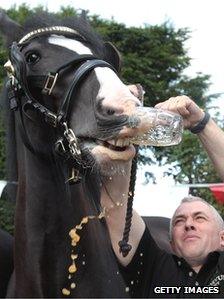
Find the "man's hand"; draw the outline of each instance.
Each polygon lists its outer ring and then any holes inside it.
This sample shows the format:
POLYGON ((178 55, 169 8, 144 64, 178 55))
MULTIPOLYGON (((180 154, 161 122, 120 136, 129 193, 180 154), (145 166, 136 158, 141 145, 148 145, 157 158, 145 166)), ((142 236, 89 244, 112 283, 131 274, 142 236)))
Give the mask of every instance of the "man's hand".
POLYGON ((187 128, 193 128, 197 123, 201 121, 204 116, 204 113, 198 105, 192 100, 188 97, 184 95, 182 96, 172 97, 165 101, 157 104, 154 108, 158 108, 174 112, 179 114, 183 117, 184 121, 184 127, 187 128))

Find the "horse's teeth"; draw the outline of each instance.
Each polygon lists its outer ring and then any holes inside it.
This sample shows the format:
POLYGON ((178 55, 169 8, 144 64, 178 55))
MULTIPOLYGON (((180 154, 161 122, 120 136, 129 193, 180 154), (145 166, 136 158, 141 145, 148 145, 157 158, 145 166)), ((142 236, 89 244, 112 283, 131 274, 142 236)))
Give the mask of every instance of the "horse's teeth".
POLYGON ((124 139, 124 146, 126 146, 130 145, 130 143, 129 139, 124 139))
POLYGON ((108 140, 107 142, 112 145, 115 145, 116 141, 115 143, 115 140, 108 140))
POLYGON ((122 138, 114 140, 108 140, 107 142, 112 145, 116 146, 121 147, 129 146, 130 144, 129 138, 121 139, 122 138))
POLYGON ((128 139, 126 142, 126 139, 118 139, 116 142, 116 146, 121 147, 123 147, 127 145, 127 143, 128 139))
POLYGON ((123 146, 124 141, 120 139, 118 139, 116 145, 116 146, 120 147, 124 147, 123 146))

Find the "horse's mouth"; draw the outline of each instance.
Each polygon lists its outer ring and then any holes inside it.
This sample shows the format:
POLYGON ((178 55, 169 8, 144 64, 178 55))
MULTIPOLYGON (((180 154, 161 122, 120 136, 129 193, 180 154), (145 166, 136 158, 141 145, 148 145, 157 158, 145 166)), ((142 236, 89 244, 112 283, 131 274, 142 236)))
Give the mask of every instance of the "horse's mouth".
POLYGON ((107 140, 98 139, 94 138, 80 138, 81 142, 87 145, 91 145, 91 147, 98 146, 96 145, 102 146, 114 151, 118 151, 121 152, 126 150, 131 144, 129 138, 122 138, 107 140))
POLYGON ((131 144, 128 138, 123 138, 125 139, 114 139, 105 141, 97 140, 97 144, 101 145, 114 151, 118 151, 121 152, 126 150, 130 145, 131 144))
POLYGON ((129 139, 130 138, 119 138, 115 139, 106 140, 94 139, 89 139, 84 141, 84 143, 90 150, 93 154, 99 154, 106 155, 112 159, 113 160, 117 159, 120 160, 128 160, 134 156, 135 154, 135 150, 129 139))

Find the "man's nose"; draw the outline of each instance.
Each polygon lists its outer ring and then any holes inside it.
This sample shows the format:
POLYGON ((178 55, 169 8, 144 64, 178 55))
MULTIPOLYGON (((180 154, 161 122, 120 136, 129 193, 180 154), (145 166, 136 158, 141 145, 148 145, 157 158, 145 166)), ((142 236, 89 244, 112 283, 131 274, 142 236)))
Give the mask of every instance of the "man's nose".
POLYGON ((195 228, 193 219, 189 218, 188 218, 185 223, 185 230, 187 231, 191 230, 195 230, 195 228))

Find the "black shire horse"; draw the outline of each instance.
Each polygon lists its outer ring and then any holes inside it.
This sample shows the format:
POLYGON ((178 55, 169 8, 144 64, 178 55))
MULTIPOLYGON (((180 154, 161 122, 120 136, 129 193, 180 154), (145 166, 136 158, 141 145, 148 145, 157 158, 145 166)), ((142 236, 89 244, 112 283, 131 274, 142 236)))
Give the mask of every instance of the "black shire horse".
POLYGON ((113 168, 104 157, 109 157, 116 161, 126 160, 135 154, 134 146, 130 145, 127 138, 140 132, 142 125, 127 127, 129 116, 134 114, 136 107, 141 105, 140 101, 120 80, 117 74, 120 67, 120 57, 112 45, 104 42, 93 32, 87 22, 80 18, 64 20, 57 19, 50 15, 45 14, 34 16, 22 26, 14 22, 1 11, 0 18, 1 30, 10 49, 9 60, 5 66, 8 72, 9 79, 4 90, 7 130, 8 180, 18 181, 16 201, 14 256, 14 272, 8 288, 8 297, 129 297, 127 289, 120 274, 111 246, 104 218, 104 214, 99 202, 103 176, 112 176, 117 166, 114 161, 113 168))

